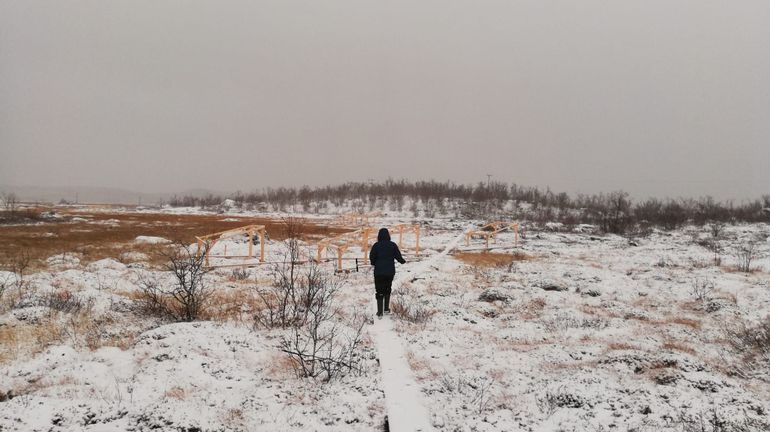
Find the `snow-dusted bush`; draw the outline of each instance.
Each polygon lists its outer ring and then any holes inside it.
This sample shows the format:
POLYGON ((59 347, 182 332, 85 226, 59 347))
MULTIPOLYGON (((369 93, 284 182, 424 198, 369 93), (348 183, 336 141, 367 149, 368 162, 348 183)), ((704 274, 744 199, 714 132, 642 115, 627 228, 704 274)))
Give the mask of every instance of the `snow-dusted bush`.
POLYGON ((735 254, 738 270, 747 273, 752 271, 752 263, 757 257, 757 252, 756 244, 752 239, 737 247, 736 246, 735 254))
POLYGON ((207 306, 212 290, 205 281, 204 276, 211 270, 204 265, 207 246, 198 254, 187 245, 180 245, 175 248, 161 252, 168 260, 164 267, 173 283, 166 283, 151 275, 145 274, 140 277, 139 284, 142 294, 140 301, 145 311, 164 318, 169 317, 178 321, 195 321, 207 306))
POLYGON ((335 278, 331 278, 326 274, 312 261, 304 266, 299 266, 300 256, 300 248, 298 240, 298 222, 285 220, 285 228, 287 235, 287 239, 284 243, 285 250, 283 260, 272 268, 273 284, 265 288, 256 287, 258 299, 258 310, 254 317, 255 326, 266 328, 284 328, 304 325, 308 320, 310 311, 316 302, 325 301, 325 296, 333 296, 334 292, 341 281, 335 278))
POLYGON ((292 286, 287 285, 289 279, 280 279, 284 284, 274 285, 271 295, 261 294, 265 306, 256 318, 258 324, 267 327, 289 327, 288 333, 283 335, 281 341, 281 350, 290 357, 292 366, 298 377, 309 378, 321 377, 326 382, 352 372, 359 372, 361 368, 360 346, 362 342, 362 331, 366 321, 362 315, 356 313, 349 319, 343 319, 335 302, 336 294, 344 282, 341 278, 327 275, 311 264, 299 277, 292 286), (276 293, 280 297, 269 300, 276 293))
POLYGON ((246 280, 249 276, 249 272, 245 269, 241 268, 236 268, 232 270, 232 279, 238 281, 246 280))
POLYGON ((770 368, 770 316, 767 316, 758 322, 754 323, 741 320, 729 327, 725 330, 726 338, 734 350, 741 355, 745 365, 744 367, 735 366, 737 375, 747 375, 743 369, 770 368))
POLYGON ((698 278, 693 282, 691 290, 692 295, 698 300, 703 302, 710 301, 711 295, 715 288, 713 281, 698 278))
POLYGON ((478 377, 469 377, 459 372, 457 375, 443 374, 440 379, 440 383, 442 391, 452 394, 459 394, 464 400, 466 405, 472 407, 476 413, 480 415, 487 411, 491 408, 494 397, 496 395, 494 386, 495 382, 493 378, 484 376, 478 377))
MULTIPOLYGON (((292 366, 298 377, 305 378, 312 378, 321 377, 323 381, 330 381, 350 373, 360 373, 362 369, 361 345, 363 340, 363 330, 366 320, 362 314, 354 314, 353 318, 345 322, 338 317, 336 310, 330 303, 318 302, 312 306, 308 316, 308 320, 302 325, 294 327, 290 330, 288 335, 283 335, 280 349, 290 357, 292 366)), ((330 302, 333 296, 326 299, 330 302)))
POLYGON ((404 289, 399 293, 395 293, 391 296, 390 305, 390 310, 394 315, 403 320, 415 324, 425 324, 437 313, 436 309, 430 307, 420 300, 418 296, 410 290, 404 289))

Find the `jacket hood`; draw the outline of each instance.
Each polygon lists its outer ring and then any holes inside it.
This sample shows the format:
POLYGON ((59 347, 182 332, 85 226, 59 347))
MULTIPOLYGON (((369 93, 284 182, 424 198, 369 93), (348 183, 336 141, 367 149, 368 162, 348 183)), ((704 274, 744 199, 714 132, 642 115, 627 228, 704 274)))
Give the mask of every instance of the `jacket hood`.
POLYGON ((387 228, 381 228, 378 233, 378 237, 377 238, 378 242, 385 241, 390 241, 391 238, 389 232, 387 228))

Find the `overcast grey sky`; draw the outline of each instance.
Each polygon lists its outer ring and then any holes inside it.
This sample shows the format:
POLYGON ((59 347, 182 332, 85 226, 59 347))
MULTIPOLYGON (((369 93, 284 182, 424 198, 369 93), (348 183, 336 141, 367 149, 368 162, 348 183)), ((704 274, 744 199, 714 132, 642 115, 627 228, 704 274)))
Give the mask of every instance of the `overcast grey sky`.
POLYGON ((624 189, 636 196, 678 196, 753 197, 770 192, 770 0, 602 0, 457 1, 445 0, 201 1, 183 0, 69 1, 0 0, 0 184, 121 187, 146 192, 189 189, 243 190, 280 185, 320 185, 389 177, 477 182, 492 174, 494 179, 575 192, 624 189))

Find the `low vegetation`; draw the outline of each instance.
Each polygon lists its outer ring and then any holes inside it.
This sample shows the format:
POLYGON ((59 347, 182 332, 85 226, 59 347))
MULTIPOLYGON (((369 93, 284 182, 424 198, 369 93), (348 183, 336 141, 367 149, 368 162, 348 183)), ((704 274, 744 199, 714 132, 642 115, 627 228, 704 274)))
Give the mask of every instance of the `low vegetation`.
POLYGON ((724 223, 770 221, 770 194, 738 205, 732 202, 719 202, 709 197, 697 199, 672 199, 662 200, 654 198, 634 203, 624 191, 572 197, 566 193, 557 193, 547 189, 495 182, 466 185, 448 182, 389 180, 383 182, 347 183, 340 185, 311 188, 306 186, 299 188, 269 188, 248 193, 237 193, 227 196, 208 195, 203 197, 189 196, 174 197, 168 202, 172 206, 196 207, 215 210, 227 197, 240 207, 262 210, 285 211, 289 210, 322 213, 332 205, 338 206, 352 202, 356 211, 385 210, 410 211, 416 216, 449 216, 482 219, 490 219, 504 216, 541 223, 560 222, 566 225, 591 224, 598 226, 601 231, 613 233, 639 232, 655 227, 671 230, 689 223, 700 225, 713 222, 724 223), (407 209, 406 202, 412 202, 407 209))

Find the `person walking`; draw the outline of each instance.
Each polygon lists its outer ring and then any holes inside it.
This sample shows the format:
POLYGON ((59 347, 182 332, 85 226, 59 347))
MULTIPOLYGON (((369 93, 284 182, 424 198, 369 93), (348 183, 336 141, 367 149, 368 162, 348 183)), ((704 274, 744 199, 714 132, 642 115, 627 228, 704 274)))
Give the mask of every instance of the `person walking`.
POLYGON ((393 279, 395 275, 395 265, 394 260, 401 264, 405 263, 397 244, 391 241, 389 231, 385 228, 381 228, 378 233, 377 242, 372 246, 369 256, 370 262, 374 267, 374 280, 376 293, 377 309, 377 317, 382 318, 383 312, 389 315, 390 311, 389 305, 393 279))

